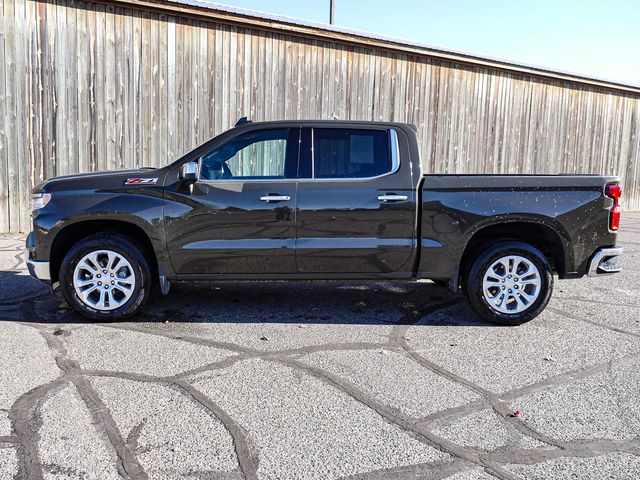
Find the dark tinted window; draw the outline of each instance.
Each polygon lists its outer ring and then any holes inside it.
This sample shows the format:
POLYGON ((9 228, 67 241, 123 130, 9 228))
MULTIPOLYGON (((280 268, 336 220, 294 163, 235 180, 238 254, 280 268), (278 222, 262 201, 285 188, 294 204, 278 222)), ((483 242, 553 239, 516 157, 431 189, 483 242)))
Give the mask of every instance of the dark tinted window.
POLYGON ((202 157, 201 166, 201 179, 208 180, 243 179, 280 179, 285 177, 285 162, 289 129, 274 129, 249 132, 236 137, 202 157))
POLYGON ((372 177, 391 172, 391 163, 388 133, 382 130, 336 129, 314 129, 313 134, 314 164, 314 178, 355 178, 372 177))

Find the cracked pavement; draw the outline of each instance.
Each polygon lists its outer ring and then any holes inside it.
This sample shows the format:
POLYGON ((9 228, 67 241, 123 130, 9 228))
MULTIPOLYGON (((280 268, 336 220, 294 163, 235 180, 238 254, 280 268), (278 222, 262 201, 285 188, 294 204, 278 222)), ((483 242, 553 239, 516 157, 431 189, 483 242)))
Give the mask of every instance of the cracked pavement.
POLYGON ((0 479, 127 478, 277 479, 296 478, 548 479, 581 478, 640 479, 640 214, 625 213, 621 233, 625 272, 611 277, 556 281, 552 302, 540 317, 521 327, 492 327, 474 315, 463 299, 429 282, 250 282, 174 284, 168 297, 153 297, 138 317, 126 322, 102 324, 88 322, 69 310, 61 299, 25 273, 21 236, 0 239, 0 479))

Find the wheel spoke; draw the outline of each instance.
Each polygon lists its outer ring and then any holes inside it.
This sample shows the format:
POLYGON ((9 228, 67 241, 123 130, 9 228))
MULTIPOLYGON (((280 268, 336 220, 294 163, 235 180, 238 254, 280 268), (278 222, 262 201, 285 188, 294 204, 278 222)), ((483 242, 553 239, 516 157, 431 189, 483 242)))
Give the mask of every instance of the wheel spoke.
POLYGON ((532 277, 530 277, 526 279, 522 279, 520 283, 522 288, 527 287, 525 286, 532 285, 538 287, 542 284, 540 280, 541 279, 536 276, 532 277))
POLYGON ((88 271, 93 274, 97 273, 99 271, 98 270, 93 264, 89 262, 87 258, 85 257, 79 264, 80 267, 88 271))
POLYGON ((90 279, 77 279, 74 283, 75 286, 79 288, 85 287, 89 285, 95 285, 96 281, 92 278, 90 279))
POLYGON ((519 294, 515 295, 514 297, 516 301, 518 306, 520 309, 524 309, 528 306, 529 302, 525 303, 522 299, 520 292, 519 294))
POLYGON ((118 270, 120 269, 120 265, 122 264, 124 259, 122 257, 118 256, 115 261, 111 268, 111 272, 115 274, 117 274, 118 270))
POLYGON ((113 252, 108 252, 107 255, 107 259, 108 257, 106 268, 109 272, 113 270, 113 264, 116 259, 120 260, 119 259, 119 257, 113 252))
POLYGON ((133 292, 133 285, 120 282, 118 282, 113 288, 120 290, 125 296, 133 292))
POLYGON ((133 275, 131 274, 128 275, 124 277, 116 277, 119 282, 133 283, 135 279, 133 275))
POLYGON ((511 256, 508 260, 509 268, 509 269, 508 273, 512 275, 515 273, 517 266, 517 262, 516 258, 511 256))
POLYGON ((504 258, 506 259, 501 259, 496 266, 497 268, 500 264, 503 268, 503 272, 505 272, 501 275, 498 276, 502 277, 505 277, 509 272, 509 264, 508 259, 504 258))
POLYGON ((99 252, 93 252, 89 258, 87 259, 90 260, 92 262, 95 267, 95 271, 99 271, 101 269, 101 265, 99 264, 99 260, 98 255, 99 257, 99 252))
POLYGON ((82 297, 85 301, 88 301, 89 297, 90 294, 99 288, 97 285, 94 286, 85 290, 80 293, 82 297))
POLYGON ((531 295, 522 290, 520 290, 519 293, 520 296, 524 297, 525 300, 527 300, 527 304, 529 304, 533 302, 537 297, 537 295, 531 295))
POLYGON ((488 297, 489 300, 493 300, 497 299, 502 292, 501 290, 496 290, 498 291, 494 294, 490 294, 492 293, 488 290, 485 290, 485 296, 488 297))
POLYGON ((497 305, 499 308, 503 308, 507 301, 508 297, 509 296, 505 293, 502 293, 502 296, 497 304, 497 305))
POLYGON ((99 299, 96 303, 96 307, 97 306, 104 309, 106 306, 105 302, 106 296, 106 292, 104 288, 102 289, 100 289, 100 294, 99 299))

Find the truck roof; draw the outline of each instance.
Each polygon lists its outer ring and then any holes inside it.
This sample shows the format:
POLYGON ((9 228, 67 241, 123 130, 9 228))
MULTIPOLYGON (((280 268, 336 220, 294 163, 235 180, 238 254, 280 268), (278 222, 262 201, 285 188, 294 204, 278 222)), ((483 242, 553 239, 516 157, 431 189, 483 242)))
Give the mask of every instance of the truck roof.
POLYGON ((347 126, 373 125, 378 126, 387 126, 408 127, 416 131, 417 131, 417 127, 414 125, 409 123, 393 122, 369 121, 365 120, 285 120, 269 121, 255 122, 248 120, 241 122, 239 121, 234 128, 239 128, 247 126, 259 126, 263 125, 268 126, 272 126, 276 125, 281 126, 312 126, 316 125, 325 127, 330 126, 336 127, 347 126))

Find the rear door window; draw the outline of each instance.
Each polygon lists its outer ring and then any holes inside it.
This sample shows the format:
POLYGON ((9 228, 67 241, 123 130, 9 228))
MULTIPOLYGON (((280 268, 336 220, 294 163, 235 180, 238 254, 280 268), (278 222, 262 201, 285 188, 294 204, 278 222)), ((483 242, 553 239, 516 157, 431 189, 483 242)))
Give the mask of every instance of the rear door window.
POLYGON ((313 178, 364 178, 382 175, 391 172, 392 166, 388 131, 382 130, 347 129, 321 129, 313 129, 313 178))

